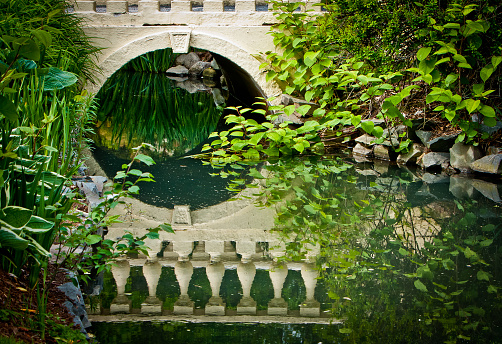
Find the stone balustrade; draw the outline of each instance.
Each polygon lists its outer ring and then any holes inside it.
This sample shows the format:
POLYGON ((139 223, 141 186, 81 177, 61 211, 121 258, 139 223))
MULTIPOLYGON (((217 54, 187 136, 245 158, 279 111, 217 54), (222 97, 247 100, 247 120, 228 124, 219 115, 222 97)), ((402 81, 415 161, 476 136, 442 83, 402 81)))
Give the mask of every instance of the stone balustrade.
MULTIPOLYGON (((176 25, 218 25, 231 26, 268 25, 275 22, 271 7, 266 1, 262 0, 134 0, 127 1, 109 0, 91 1, 69 0, 67 12, 74 13, 86 19, 86 24, 90 26, 100 26, 109 25, 113 26, 176 25)), ((312 6, 321 0, 304 0, 305 6, 300 6, 298 10, 303 11, 309 10, 314 13, 323 11, 321 6, 312 6)))
POLYGON ((119 259, 111 269, 118 293, 109 308, 97 312, 104 314, 123 314, 138 313, 152 315, 169 314, 187 316, 197 315, 212 316, 230 316, 239 315, 254 316, 258 315, 275 316, 289 316, 319 318, 327 316, 321 309, 321 304, 314 298, 317 285, 318 272, 315 268, 314 256, 318 251, 314 246, 309 258, 301 262, 278 262, 276 258, 285 253, 281 251, 281 245, 273 246, 278 243, 258 243, 247 240, 242 242, 220 242, 217 246, 214 241, 200 242, 170 242, 157 259, 119 259), (141 305, 140 309, 132 309, 130 299, 126 294, 126 286, 133 267, 140 267, 146 282, 148 295, 141 305), (210 285, 211 296, 202 308, 196 308, 189 295, 189 288, 195 269, 204 270, 210 285), (236 275, 241 287, 242 295, 236 307, 229 309, 221 295, 223 276, 230 270, 236 270, 236 275), (296 270, 296 285, 302 285, 305 297, 299 306, 299 310, 291 310, 283 296, 283 290, 287 275, 296 270), (179 295, 171 310, 163 309, 162 303, 157 294, 159 283, 179 284, 179 295), (268 274, 271 284, 255 286, 270 296, 267 309, 258 310, 257 300, 253 299, 252 288, 258 271, 268 274), (173 280, 161 280, 162 270, 168 268, 175 273, 170 275, 173 280))

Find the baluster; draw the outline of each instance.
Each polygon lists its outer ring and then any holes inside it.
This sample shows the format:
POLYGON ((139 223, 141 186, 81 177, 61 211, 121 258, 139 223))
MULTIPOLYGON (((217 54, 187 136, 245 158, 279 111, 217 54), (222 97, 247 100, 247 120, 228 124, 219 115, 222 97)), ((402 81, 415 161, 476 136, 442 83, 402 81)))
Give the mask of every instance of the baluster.
POLYGON ((106 5, 106 9, 107 13, 118 14, 127 13, 128 11, 128 5, 127 1, 111 0, 107 0, 106 5))
POLYGON ((175 303, 173 313, 176 314, 190 315, 193 314, 194 307, 194 303, 190 299, 188 295, 188 291, 189 283, 191 279, 193 272, 193 264, 189 261, 178 261, 175 265, 175 274, 179 284, 180 288, 181 295, 175 303))
POLYGON ((251 261, 252 257, 256 252, 256 242, 252 241, 237 241, 236 244, 236 252, 241 255, 241 261, 245 263, 251 261))
POLYGON ((131 303, 125 294, 125 288, 128 278, 130 274, 130 266, 129 261, 125 259, 115 261, 114 265, 112 266, 111 271, 117 286, 117 296, 113 301, 110 307, 110 312, 113 313, 129 313, 131 303))
POLYGON ((162 310, 162 303, 156 296, 156 292, 160 276, 162 271, 162 267, 158 261, 153 261, 147 260, 143 267, 143 274, 147 282, 149 293, 149 295, 146 300, 142 303, 141 308, 142 313, 160 313, 162 310))
POLYGON ((219 262, 221 259, 221 255, 224 253, 225 249, 224 241, 220 240, 221 241, 212 240, 210 241, 205 241, 205 252, 209 254, 211 262, 219 262))
POLYGON ((189 254, 191 254, 193 250, 193 241, 173 241, 173 252, 176 252, 178 255, 178 260, 181 261, 188 261, 189 259, 189 254))
POLYGON ((315 268, 315 264, 311 263, 303 263, 301 270, 301 275, 304 281, 306 289, 306 299, 300 306, 300 315, 308 317, 320 317, 320 303, 314 299, 314 295, 315 289, 317 282, 318 272, 315 268))
POLYGON ((251 288, 256 272, 256 268, 254 264, 249 261, 247 262, 241 261, 237 267, 237 271, 238 277, 241 283, 243 291, 243 296, 239 303, 237 307, 237 314, 241 314, 256 315, 256 301, 251 298, 250 293, 251 288))
POLYGON ((76 2, 75 0, 75 7, 74 5, 75 12, 96 12, 96 1, 81 1, 77 0, 76 2))
POLYGON ((225 315, 225 304, 222 299, 219 295, 221 285, 225 270, 223 263, 219 262, 213 262, 206 267, 206 274, 210 283, 212 295, 205 307, 205 314, 208 315, 222 316, 225 315))
POLYGON ((203 3, 203 11, 206 12, 223 12, 224 10, 224 5, 223 0, 204 0, 203 3))
POLYGON ((287 314, 288 306, 286 301, 282 297, 282 289, 288 273, 287 263, 274 263, 271 267, 269 273, 273 285, 274 291, 274 298, 269 302, 268 307, 268 315, 286 316, 287 314))
POLYGON ((255 12, 256 10, 256 1, 254 0, 235 0, 235 11, 238 12, 255 12))

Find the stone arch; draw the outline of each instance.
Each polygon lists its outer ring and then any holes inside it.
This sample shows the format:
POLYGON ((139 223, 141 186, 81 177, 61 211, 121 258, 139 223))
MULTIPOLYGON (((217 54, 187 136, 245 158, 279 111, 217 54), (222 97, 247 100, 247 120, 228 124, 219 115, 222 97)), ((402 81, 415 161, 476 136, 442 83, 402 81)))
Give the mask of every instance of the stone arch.
MULTIPOLYGON (((189 46, 219 54, 242 68, 254 80, 265 96, 269 97, 281 93, 276 84, 266 82, 264 74, 259 68, 260 62, 251 55, 259 53, 262 49, 258 50, 251 48, 255 42, 243 42, 247 37, 239 37, 239 31, 232 34, 232 30, 217 30, 211 27, 186 28, 184 31, 179 28, 163 27, 117 28, 106 28, 92 29, 90 34, 100 39, 100 45, 104 50, 97 62, 102 71, 96 78, 96 83, 87 85, 87 89, 95 94, 99 91, 109 77, 129 61, 148 52, 168 48, 172 48, 171 33, 190 31, 190 41, 189 46), (139 31, 134 29, 146 29, 138 35, 121 33, 127 31, 122 29, 139 31)), ((254 33, 260 35, 260 48, 273 48, 272 38, 264 32, 254 33)))

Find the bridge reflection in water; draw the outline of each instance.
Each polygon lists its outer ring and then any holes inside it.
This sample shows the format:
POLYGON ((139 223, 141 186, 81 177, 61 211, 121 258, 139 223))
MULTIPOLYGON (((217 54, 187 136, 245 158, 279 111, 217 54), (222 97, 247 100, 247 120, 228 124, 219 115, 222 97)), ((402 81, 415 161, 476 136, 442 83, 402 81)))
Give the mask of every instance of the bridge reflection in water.
POLYGON ((147 229, 164 222, 171 222, 176 233, 162 232, 159 240, 146 239, 145 243, 150 247, 149 257, 119 259, 111 269, 117 290, 117 295, 108 307, 89 309, 92 321, 108 321, 147 315, 172 320, 179 316, 200 317, 203 322, 215 317, 221 321, 250 321, 250 317, 263 320, 282 322, 329 322, 329 313, 322 311, 319 296, 324 292, 319 288, 316 257, 320 250, 314 246, 307 247, 308 252, 304 261, 286 262, 281 258, 285 256, 285 244, 270 230, 273 226, 275 210, 257 208, 250 199, 226 202, 191 212, 188 206, 177 206, 173 209, 157 208, 132 199, 131 208, 140 210, 133 215, 125 208, 120 211, 125 222, 110 228, 106 238, 116 238, 124 234, 126 230, 140 236, 147 229), (132 270, 139 271, 146 282, 148 295, 138 308, 133 306, 126 288, 132 270), (189 295, 189 287, 195 272, 204 274, 210 286, 205 304, 196 306, 189 295), (236 305, 227 305, 223 297, 225 285, 232 278, 223 278, 236 273, 242 295, 236 305), (163 287, 162 283, 179 284, 178 298, 169 309, 163 309, 163 303, 159 297, 159 292, 163 287), (296 303, 283 297, 286 278, 292 279, 293 288, 302 289, 296 303), (262 296, 258 302, 253 296, 252 287, 255 294, 270 295, 264 306, 262 296), (172 272, 167 278, 161 277, 167 268, 172 272))

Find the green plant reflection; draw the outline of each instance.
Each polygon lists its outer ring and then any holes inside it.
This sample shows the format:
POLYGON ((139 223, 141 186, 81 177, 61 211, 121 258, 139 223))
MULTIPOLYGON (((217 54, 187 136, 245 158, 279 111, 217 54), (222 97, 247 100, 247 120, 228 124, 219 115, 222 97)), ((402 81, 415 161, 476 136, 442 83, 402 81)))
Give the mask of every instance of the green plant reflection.
POLYGON ((211 93, 206 92, 190 93, 186 90, 174 87, 171 80, 162 74, 138 73, 133 73, 118 71, 105 84, 97 96, 99 100, 99 109, 97 114, 98 126, 95 141, 98 146, 111 148, 124 158, 130 154, 130 149, 144 142, 154 145, 156 150, 150 154, 157 160, 164 158, 183 155, 190 151, 205 140, 216 127, 224 108, 215 106, 211 93))

